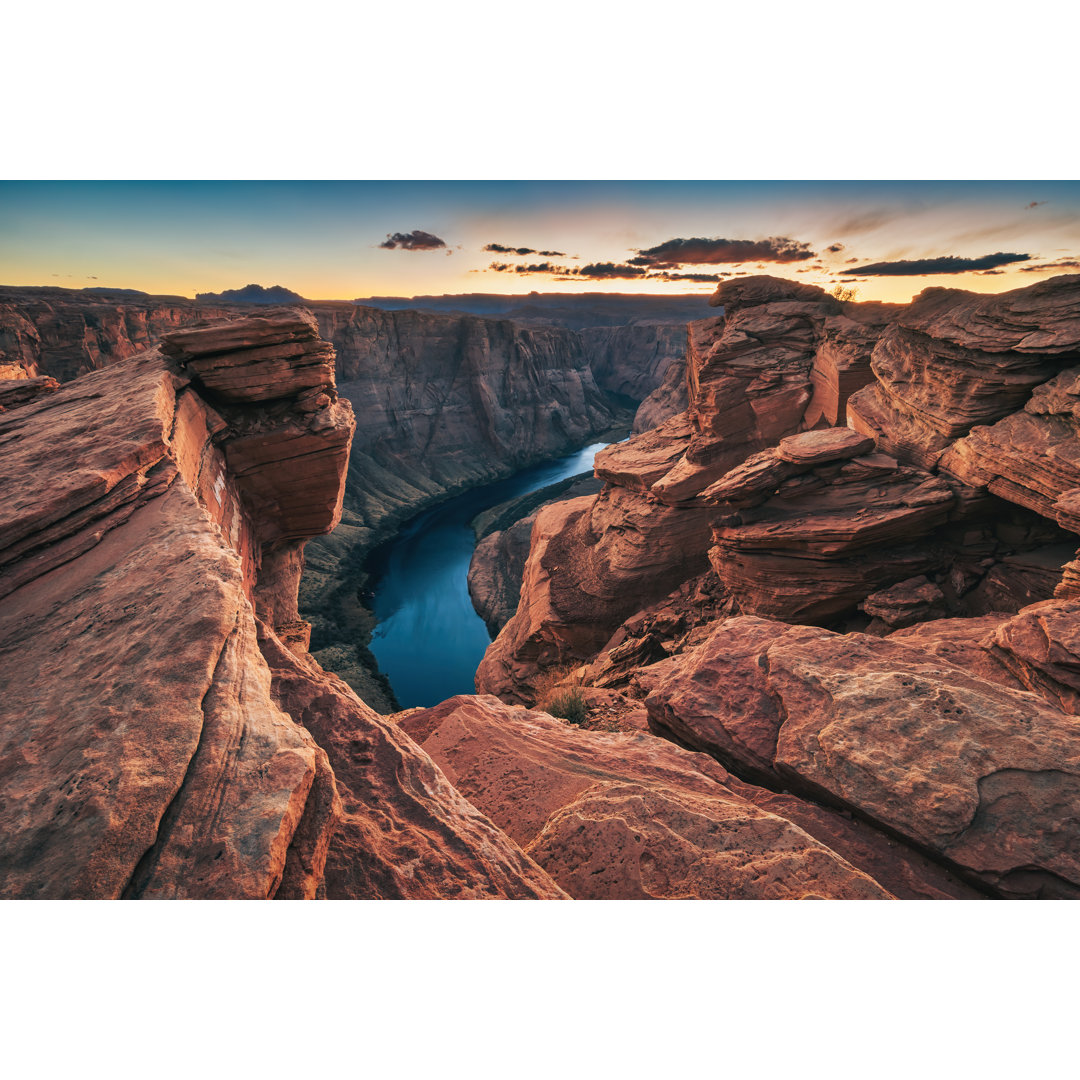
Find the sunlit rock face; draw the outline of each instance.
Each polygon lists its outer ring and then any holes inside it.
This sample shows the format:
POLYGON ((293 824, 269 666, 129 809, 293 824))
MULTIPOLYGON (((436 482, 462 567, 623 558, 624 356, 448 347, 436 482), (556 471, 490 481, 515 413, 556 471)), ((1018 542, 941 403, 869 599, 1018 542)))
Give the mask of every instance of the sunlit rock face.
POLYGON ((953 865, 958 872, 1007 896, 1080 897, 1076 816, 1069 810, 1080 793, 1080 734, 1073 719, 1031 694, 973 676, 944 655, 927 656, 924 637, 901 642, 753 619, 719 622, 711 639, 683 656, 663 662, 662 679, 647 699, 651 724, 727 762, 792 789, 842 804, 953 865))
POLYGON ((1066 277, 994 298, 951 290, 928 290, 910 305, 842 303, 814 287, 762 276, 723 283, 713 300, 725 314, 689 325, 686 373, 688 409, 596 456, 596 474, 609 484, 584 521, 580 512, 564 522, 565 542, 550 524, 534 534, 534 555, 565 567, 581 589, 556 601, 539 564, 526 572, 519 612, 493 645, 478 674, 479 688, 505 695, 547 665, 587 661, 627 616, 659 602, 680 582, 704 571, 706 557, 740 611, 816 623, 853 614, 868 595, 926 573, 944 590, 946 615, 1010 610, 1074 587, 1061 553, 1072 518, 1070 496, 1080 485, 1070 462, 1076 445, 1073 399, 1080 278, 1066 277), (837 440, 848 449, 824 458, 811 448, 815 439, 837 440), (795 440, 805 440, 807 455, 783 453, 795 440), (835 426, 846 412, 853 434, 835 426))
POLYGON ((544 713, 509 707, 493 698, 461 696, 404 718, 403 725, 472 802, 499 824, 572 896, 579 899, 889 899, 889 890, 785 816, 754 803, 753 792, 707 756, 686 751, 646 734, 606 734, 578 731, 544 713))
POLYGON ((354 415, 333 384, 333 353, 308 313, 285 311, 166 335, 160 346, 74 380, 44 398, 0 415, 0 475, 7 497, 0 515, 0 650, 8 659, 0 670, 4 714, 0 743, 0 895, 29 898, 186 898, 358 896, 563 896, 562 891, 514 843, 456 793, 423 751, 368 709, 306 654, 308 627, 297 613, 297 586, 306 539, 332 529, 339 518, 354 415), (407 847, 425 864, 423 872, 410 871, 400 852, 407 847))
POLYGON ((842 843, 831 814, 842 807, 866 830, 847 856, 896 895, 1079 896, 1080 880, 1071 808, 1080 792, 1076 615, 1080 482, 1076 401, 1080 280, 1074 276, 996 297, 930 289, 908 307, 845 304, 766 279, 721 288, 726 316, 690 326, 688 410, 597 458, 597 473, 608 485, 596 499, 550 507, 536 520, 517 613, 486 654, 476 685, 509 701, 531 702, 553 673, 647 705, 652 732, 707 753, 824 842, 842 843), (926 878, 926 865, 946 869, 948 882, 926 878))

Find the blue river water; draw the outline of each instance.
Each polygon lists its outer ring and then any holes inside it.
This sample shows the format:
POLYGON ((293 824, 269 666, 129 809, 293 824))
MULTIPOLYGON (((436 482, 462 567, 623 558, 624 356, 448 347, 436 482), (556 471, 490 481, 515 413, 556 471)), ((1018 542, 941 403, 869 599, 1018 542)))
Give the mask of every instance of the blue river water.
POLYGON ((574 454, 521 471, 508 478, 469 491, 418 515, 404 526, 395 537, 371 553, 366 564, 372 576, 376 625, 370 647, 382 671, 387 677, 402 708, 434 705, 456 694, 474 692, 474 673, 491 639, 483 620, 474 612, 467 588, 467 573, 476 542, 470 523, 476 515, 505 501, 591 470, 595 453, 607 444, 595 443, 574 454))

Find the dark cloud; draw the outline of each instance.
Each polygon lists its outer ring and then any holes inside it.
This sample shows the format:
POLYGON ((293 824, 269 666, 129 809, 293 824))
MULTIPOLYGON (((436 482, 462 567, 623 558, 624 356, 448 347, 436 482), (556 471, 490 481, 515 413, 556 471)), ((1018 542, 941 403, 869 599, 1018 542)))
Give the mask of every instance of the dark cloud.
POLYGON ((1003 265, 1030 260, 1031 255, 999 252, 977 258, 964 258, 953 256, 912 260, 901 260, 881 262, 855 268, 851 273, 885 276, 918 276, 959 273, 990 269, 1003 265))
POLYGON ((853 257, 845 260, 845 265, 849 265, 861 261, 857 257, 853 257))
POLYGON ((544 274, 556 276, 565 279, 582 278, 595 279, 635 279, 645 277, 647 272, 644 268, 622 264, 604 263, 594 263, 579 267, 572 268, 547 262, 536 264, 522 264, 492 263, 488 269, 498 272, 507 272, 521 274, 544 274))
POLYGON ((680 281, 708 283, 715 283, 725 276, 729 276, 726 272, 712 273, 686 273, 663 270, 651 270, 637 265, 608 263, 592 263, 578 267, 570 267, 549 262, 530 264, 515 264, 495 262, 488 267, 490 271, 526 275, 540 274, 553 276, 562 280, 588 279, 593 280, 623 280, 680 281))
POLYGON ((448 247, 445 241, 430 233, 416 229, 409 233, 400 233, 388 234, 386 240, 378 246, 383 249, 422 250, 434 250, 448 247))
MULTIPOLYGON (((1000 275, 1005 273, 1005 271, 997 269, 990 269, 988 270, 978 271, 979 276, 992 275, 1000 275)), ((1026 269, 1025 267, 1020 269, 1026 269)))
POLYGON ((754 241, 719 238, 676 238, 651 248, 638 251, 637 256, 628 260, 629 265, 648 267, 654 269, 677 269, 684 265, 736 264, 750 262, 786 263, 803 261, 817 257, 808 244, 783 237, 772 237, 767 239, 754 241))
POLYGON ((1080 271, 1080 259, 1075 258, 1060 260, 1055 262, 1040 265, 1026 266, 1017 268, 1024 272, 1037 272, 1047 270, 1076 270, 1080 271))
POLYGON ((845 249, 845 245, 838 243, 836 243, 829 246, 824 250, 829 253, 839 253, 845 249))
POLYGON ((492 263, 488 269, 498 272, 509 272, 521 274, 561 274, 567 272, 567 268, 557 266, 549 262, 537 264, 522 264, 492 263))
POLYGON ((521 256, 531 255, 535 254, 544 257, 566 257, 566 253, 555 251, 540 251, 536 249, 521 247, 516 248, 503 245, 496 243, 489 243, 481 250, 499 254, 515 254, 521 256))
POLYGON ((594 279, 628 279, 644 277, 646 273, 645 269, 636 265, 605 263, 592 263, 584 266, 568 269, 567 273, 576 276, 594 279))
POLYGON ((719 281, 722 277, 729 276, 727 272, 720 272, 715 274, 701 273, 673 273, 666 271, 648 274, 647 280, 682 281, 713 283, 719 281))
POLYGON ((1026 205, 1024 208, 1030 210, 1046 204, 1046 200, 1041 201, 1033 201, 1026 205))

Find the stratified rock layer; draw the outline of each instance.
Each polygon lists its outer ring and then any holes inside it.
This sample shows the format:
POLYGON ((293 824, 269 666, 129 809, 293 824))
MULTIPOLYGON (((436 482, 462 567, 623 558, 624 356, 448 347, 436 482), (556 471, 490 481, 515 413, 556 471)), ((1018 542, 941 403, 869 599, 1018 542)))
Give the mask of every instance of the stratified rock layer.
POLYGON ((862 453, 873 443, 849 429, 825 429, 783 439, 775 451, 765 451, 706 490, 701 499, 740 508, 733 514, 715 519, 710 560, 721 582, 739 599, 743 612, 812 623, 843 613, 882 585, 918 575, 940 560, 932 545, 917 541, 943 525, 955 496, 943 481, 917 469, 902 467, 888 455, 862 453))
POLYGON ((1080 348, 1080 276, 1072 274, 992 297, 950 289, 927 289, 899 314, 874 348, 872 366, 877 382, 854 395, 848 406, 849 424, 876 437, 880 448, 922 468, 932 468, 952 441, 966 434, 973 426, 989 424, 1021 408, 1032 389, 1066 367, 1080 348))
POLYGON ((433 709, 405 716, 401 724, 435 759, 458 789, 507 831, 570 895, 580 899, 784 899, 817 898, 884 899, 891 893, 786 818, 764 810, 728 787, 728 773, 704 755, 692 754, 645 734, 605 734, 575 730, 543 713, 510 708, 491 697, 455 697, 433 709))
POLYGON ((306 625, 297 616, 296 593, 305 538, 332 529, 339 515, 353 416, 347 403, 336 400, 331 367, 322 366, 315 384, 304 352, 293 355, 300 377, 280 380, 282 356, 267 354, 267 333, 311 341, 310 315, 281 312, 219 327, 205 326, 68 384, 46 399, 0 415, 0 480, 8 497, 0 509, 0 702, 0 896, 29 898, 302 898, 328 895, 562 897, 560 889, 515 844, 457 794, 426 755, 305 655, 306 625), (207 344, 215 366, 197 376, 185 366, 200 351, 192 342, 207 344), (218 371, 229 373, 227 390, 209 388, 218 371), (245 371, 244 390, 231 376, 245 371))
POLYGON ((0 417, 0 467, 9 499, 0 520, 0 590, 6 593, 0 628, 3 709, 0 794, 2 894, 11 897, 263 897, 278 894, 290 856, 309 868, 291 883, 300 893, 314 890, 323 875, 319 850, 336 824, 336 808, 323 750, 270 700, 268 671, 257 647, 252 601, 261 546, 256 522, 247 513, 210 436, 212 411, 198 412, 182 374, 154 351, 66 386, 45 401, 0 417), (316 802, 320 809, 302 836, 296 825, 316 802), (212 504, 197 496, 206 486, 217 495, 212 504))
POLYGON ((743 618, 720 623, 709 640, 696 650, 663 663, 663 677, 647 700, 651 724, 717 756, 722 762, 848 808, 953 866, 959 873, 1006 896, 1080 897, 1080 822, 1073 811, 1080 796, 1080 732, 1074 720, 1029 694, 976 678, 909 645, 857 634, 837 635, 824 630, 743 618))

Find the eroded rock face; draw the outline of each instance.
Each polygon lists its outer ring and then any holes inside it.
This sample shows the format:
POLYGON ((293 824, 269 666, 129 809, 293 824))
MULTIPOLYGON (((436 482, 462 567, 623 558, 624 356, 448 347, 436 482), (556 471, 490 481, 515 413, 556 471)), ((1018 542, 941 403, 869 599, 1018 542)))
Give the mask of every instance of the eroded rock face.
POLYGON ((941 470, 974 487, 985 487, 994 494, 1034 511, 1069 528, 1078 523, 1070 511, 1070 494, 1080 487, 1080 368, 1072 367, 1037 387, 1023 408, 988 427, 979 427, 951 446, 941 459, 941 470), (1057 507, 1058 499, 1063 501, 1060 514, 1057 507))
POLYGON ((531 701, 530 683, 538 672, 553 666, 584 662, 597 654, 622 620, 665 596, 681 582, 707 569, 706 549, 709 532, 708 509, 688 511, 644 500, 623 487, 607 486, 600 495, 556 503, 541 510, 534 524, 517 612, 485 654, 475 676, 478 690, 516 701, 531 701))
POLYGON ((644 399, 636 411, 631 432, 638 434, 659 426, 665 421, 687 409, 688 399, 685 358, 679 361, 674 361, 667 367, 663 382, 644 399))
POLYGON ((29 403, 58 389, 59 383, 52 377, 39 375, 34 359, 33 349, 20 349, 18 341, 14 342, 15 347, 11 355, 3 346, 11 346, 10 333, 5 332, 4 320, 13 318, 23 322, 17 314, 4 310, 6 306, 0 306, 0 412, 29 403))
MULTIPOLYGON (((582 650, 617 628, 630 604, 609 599, 616 578, 644 611, 663 598, 653 579, 669 590, 701 571, 695 546, 708 527, 710 563, 737 611, 797 621, 824 623, 850 617, 871 595, 928 574, 926 604, 887 596, 872 625, 877 633, 920 619, 1016 610, 1032 602, 1076 590, 1075 556, 1062 529, 1080 529, 1080 465, 1072 460, 1076 447, 1076 333, 1080 276, 993 297, 930 289, 909 306, 842 304, 818 290, 778 279, 750 278, 724 283, 714 299, 726 316, 690 324, 687 369, 689 409, 597 457, 597 475, 609 484, 591 513, 589 530, 575 523, 576 551, 565 564, 583 585, 574 616, 567 602, 556 612, 542 583, 533 604, 526 578, 522 602, 534 612, 527 635, 512 626, 493 646, 479 686, 504 695, 537 664, 585 660, 582 650), (682 551, 667 564, 635 553, 664 553, 663 533, 680 534, 682 551), (850 428, 829 427, 848 394, 850 428), (576 647, 537 649, 536 642, 573 640, 576 647)), ((571 543, 548 536, 544 544, 568 551, 571 543)))
POLYGON ((591 327, 579 331, 585 353, 589 358, 591 370, 598 386, 607 391, 641 402, 666 381, 670 370, 677 374, 685 370, 686 328, 682 325, 635 323, 630 325, 591 327))
POLYGON ((949 289, 927 289, 900 313, 874 349, 872 365, 877 382, 852 396, 848 409, 849 424, 876 437, 880 449, 925 468, 933 468, 949 444, 976 425, 990 424, 1021 408, 1032 389, 1069 365, 1080 347, 1080 275, 1068 275, 993 297, 949 289))
POLYGON ((184 327, 172 342, 218 410, 231 401, 269 400, 287 390, 316 412, 329 363, 328 342, 335 346, 337 388, 364 420, 353 446, 342 524, 334 536, 308 545, 301 607, 320 622, 316 652, 366 692, 379 693, 355 647, 370 631, 371 617, 357 605, 360 555, 391 535, 397 524, 447 495, 504 476, 538 461, 574 451, 618 423, 629 423, 630 409, 615 408, 602 388, 633 396, 649 394, 686 349, 683 326, 604 327, 588 332, 552 327, 527 328, 502 319, 408 311, 383 311, 342 302, 306 303, 322 334, 319 341, 310 326, 273 334, 274 313, 254 308, 255 317, 270 321, 255 329, 250 306, 195 302, 176 297, 107 296, 64 289, 0 290, 0 350, 40 365, 40 373, 64 381, 134 355, 184 327), (234 370, 228 349, 242 341, 219 340, 188 323, 226 318, 248 320, 248 360, 234 370), (256 342, 263 351, 254 380, 250 367, 256 342))
POLYGON ((1048 600, 1024 608, 1015 616, 1001 623, 985 643, 994 659, 1002 663, 1025 687, 1046 698, 1066 713, 1080 714, 1080 602, 1073 600, 1048 600))
POLYGON ((973 676, 898 641, 749 619, 735 619, 719 624, 713 637, 697 650, 664 662, 665 677, 646 701, 652 725, 715 754, 722 761, 847 807, 951 865, 961 874, 1006 896, 1080 897, 1080 859, 1073 808, 1080 790, 1080 732, 1072 719, 1033 696, 973 676))
POLYGON ((705 491, 701 498, 738 509, 715 520, 710 562, 728 591, 737 597, 744 612, 810 623, 842 614, 883 585, 916 576, 942 560, 932 543, 918 541, 943 525, 955 498, 946 483, 920 470, 903 467, 885 454, 864 454, 870 441, 851 429, 828 429, 785 438, 775 451, 764 451, 705 491))
POLYGON ((689 753, 646 734, 606 734, 576 730, 543 713, 510 708, 492 697, 459 697, 403 718, 402 725, 438 763, 458 789, 508 832, 570 895, 580 899, 710 898, 715 899, 822 898, 885 899, 890 892, 786 818, 763 808, 731 789, 727 772, 704 755, 689 753))
POLYGON ((310 656, 294 654, 263 627, 261 643, 271 670, 273 699, 309 731, 328 752, 342 802, 341 822, 331 841, 326 858, 325 893, 329 899, 563 899, 566 895, 534 860, 459 793, 435 763, 394 722, 374 712, 339 678, 323 671, 310 656))
POLYGON ((311 385, 310 349, 285 357, 300 373, 277 382, 282 361, 267 333, 311 341, 309 316, 283 312, 222 327, 205 327, 69 383, 49 397, 0 416, 0 480, 8 497, 0 511, 0 698, 0 895, 8 897, 305 898, 319 896, 562 896, 560 889, 505 836, 456 793, 426 755, 320 668, 305 652, 306 626, 297 616, 296 592, 305 537, 332 529, 337 520, 353 419, 348 403, 337 400, 330 367, 311 385), (186 365, 195 354, 214 358, 198 377, 186 365), (225 388, 210 389, 219 372, 227 373, 225 388), (291 389, 267 399, 267 386, 291 389), (192 341, 214 344, 201 354, 192 341))
POLYGON ((338 816, 325 754, 269 697, 269 675, 257 645, 252 602, 261 547, 259 532, 213 441, 213 410, 199 411, 182 371, 153 351, 68 385, 45 400, 0 417, 2 484, 12 494, 0 521, 0 589, 6 594, 0 623, 5 721, 2 730, 2 893, 10 897, 265 897, 281 893, 289 859, 306 864, 304 874, 292 874, 286 896, 315 891, 323 873, 320 851, 338 816))
POLYGON ((940 588, 924 576, 920 575, 867 596, 860 606, 862 610, 892 629, 899 629, 930 620, 943 618, 945 614, 945 596, 940 588))

